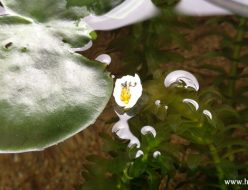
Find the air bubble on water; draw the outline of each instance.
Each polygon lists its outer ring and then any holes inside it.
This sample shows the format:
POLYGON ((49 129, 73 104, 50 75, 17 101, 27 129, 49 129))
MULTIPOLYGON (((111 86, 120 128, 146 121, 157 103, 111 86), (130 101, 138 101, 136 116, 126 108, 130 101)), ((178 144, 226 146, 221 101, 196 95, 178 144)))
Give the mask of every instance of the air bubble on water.
POLYGON ((129 148, 135 145, 136 145, 138 149, 140 146, 140 142, 138 138, 134 136, 132 132, 131 132, 129 127, 128 120, 132 118, 134 116, 130 116, 126 113, 125 113, 122 115, 121 115, 116 112, 119 118, 119 121, 116 123, 115 124, 112 129, 112 132, 116 134, 120 139, 129 140, 128 148, 129 146, 129 148))
POLYGON ((187 99, 183 99, 183 103, 187 103, 193 105, 197 112, 198 108, 199 110, 199 105, 195 100, 186 98, 187 99))
POLYGON ((98 56, 98 58, 97 56, 95 60, 103 63, 107 65, 111 65, 110 64, 112 60, 111 57, 107 54, 102 54, 98 56))
POLYGON ((155 105, 159 107, 161 103, 161 101, 160 100, 156 100, 155 103, 155 105))
POLYGON ((187 71, 181 70, 177 70, 168 74, 165 79, 164 82, 165 87, 169 87, 176 84, 184 85, 185 88, 192 88, 196 91, 200 90, 199 89, 199 84, 195 76, 189 72, 187 71))
POLYGON ((153 154, 153 158, 159 158, 157 157, 161 156, 161 152, 159 151, 155 151, 153 154))
POLYGON ((82 47, 77 48, 73 48, 71 49, 75 52, 80 52, 85 51, 89 49, 93 46, 93 43, 91 39, 89 42, 82 47))
POLYGON ((167 105, 163 107, 166 109, 164 110, 168 110, 169 107, 167 105))
POLYGON ((204 109, 206 110, 203 110, 203 114, 207 116, 211 121, 213 117, 212 118, 212 113, 208 110, 204 109))
POLYGON ((135 158, 139 158, 140 156, 144 155, 143 151, 142 150, 138 150, 135 156, 135 158))
POLYGON ((115 76, 115 75, 111 75, 111 76, 114 80, 115 76))
POLYGON ((119 28, 128 25, 145 20, 151 17, 155 16, 159 13, 159 9, 153 4, 151 0, 125 0, 125 1, 107 13, 100 16, 98 16, 91 14, 90 15, 83 18, 83 21, 87 23, 89 26, 95 30, 111 30, 119 28))
POLYGON ((152 134, 155 139, 156 135, 156 130, 151 126, 144 126, 143 128, 142 126, 141 133, 143 135, 152 134))

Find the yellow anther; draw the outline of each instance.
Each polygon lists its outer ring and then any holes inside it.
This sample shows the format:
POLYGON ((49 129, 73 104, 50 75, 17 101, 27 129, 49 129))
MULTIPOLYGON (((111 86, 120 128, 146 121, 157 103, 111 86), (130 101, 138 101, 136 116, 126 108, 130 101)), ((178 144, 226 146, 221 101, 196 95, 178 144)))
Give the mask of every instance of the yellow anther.
POLYGON ((131 98, 131 95, 130 90, 128 86, 124 86, 123 88, 122 86, 121 96, 120 97, 121 101, 125 103, 126 104, 128 104, 131 98))

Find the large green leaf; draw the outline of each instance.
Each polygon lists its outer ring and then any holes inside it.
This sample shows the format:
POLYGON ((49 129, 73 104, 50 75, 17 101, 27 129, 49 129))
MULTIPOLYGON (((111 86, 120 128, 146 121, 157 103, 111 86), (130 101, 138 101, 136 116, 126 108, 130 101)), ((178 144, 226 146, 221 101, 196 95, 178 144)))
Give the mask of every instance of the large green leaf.
POLYGON ((67 0, 67 5, 68 7, 81 6, 86 6, 89 10, 93 11, 97 14, 103 14, 105 12, 110 10, 124 1, 125 0, 67 0))
POLYGON ((68 1, 64 0, 55 0, 51 1, 47 0, 1 0, 4 6, 7 11, 27 17, 39 22, 44 22, 44 23, 50 20, 59 19, 64 18, 62 19, 70 20, 79 19, 88 14, 88 13, 84 7, 76 7, 76 6, 68 8, 66 6, 68 1))
POLYGON ((82 56, 73 52, 72 47, 78 47, 83 46, 85 42, 85 38, 89 37, 87 29, 84 23, 77 22, 70 17, 59 17, 56 13, 63 14, 60 10, 67 10, 63 0, 53 1, 39 0, 3 0, 3 4, 19 14, 4 16, 0 17, 0 125, 0 152, 20 152, 34 150, 40 150, 62 141, 67 138, 82 130, 94 122, 106 105, 112 92, 112 80, 108 73, 104 71, 105 67, 102 64, 90 61, 82 56), (43 14, 44 10, 48 14, 43 14), (24 14, 23 18, 20 14, 24 14))

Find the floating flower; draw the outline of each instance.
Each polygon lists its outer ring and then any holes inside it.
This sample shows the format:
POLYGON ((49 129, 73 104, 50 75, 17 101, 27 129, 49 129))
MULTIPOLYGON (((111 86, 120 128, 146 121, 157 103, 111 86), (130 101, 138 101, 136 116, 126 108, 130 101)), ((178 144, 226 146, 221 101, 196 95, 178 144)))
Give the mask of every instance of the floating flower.
POLYGON ((140 78, 136 73, 134 77, 129 75, 127 75, 121 78, 116 80, 113 95, 117 104, 121 107, 125 108, 126 109, 131 108, 135 105, 142 94, 142 87, 140 78))

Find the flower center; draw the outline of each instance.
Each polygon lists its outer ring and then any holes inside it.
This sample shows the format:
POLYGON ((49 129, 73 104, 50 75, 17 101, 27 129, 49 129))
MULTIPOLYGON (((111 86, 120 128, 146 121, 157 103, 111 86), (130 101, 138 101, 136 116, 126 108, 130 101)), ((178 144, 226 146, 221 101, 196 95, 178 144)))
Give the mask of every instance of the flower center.
POLYGON ((126 81, 123 85, 122 83, 122 89, 120 97, 121 101, 125 103, 126 104, 128 104, 131 98, 131 95, 129 86, 126 81))
POLYGON ((121 101, 125 103, 126 104, 128 104, 131 98, 130 87, 131 86, 132 86, 130 81, 128 85, 127 81, 121 84, 122 87, 121 92, 121 98, 120 96, 121 101))

